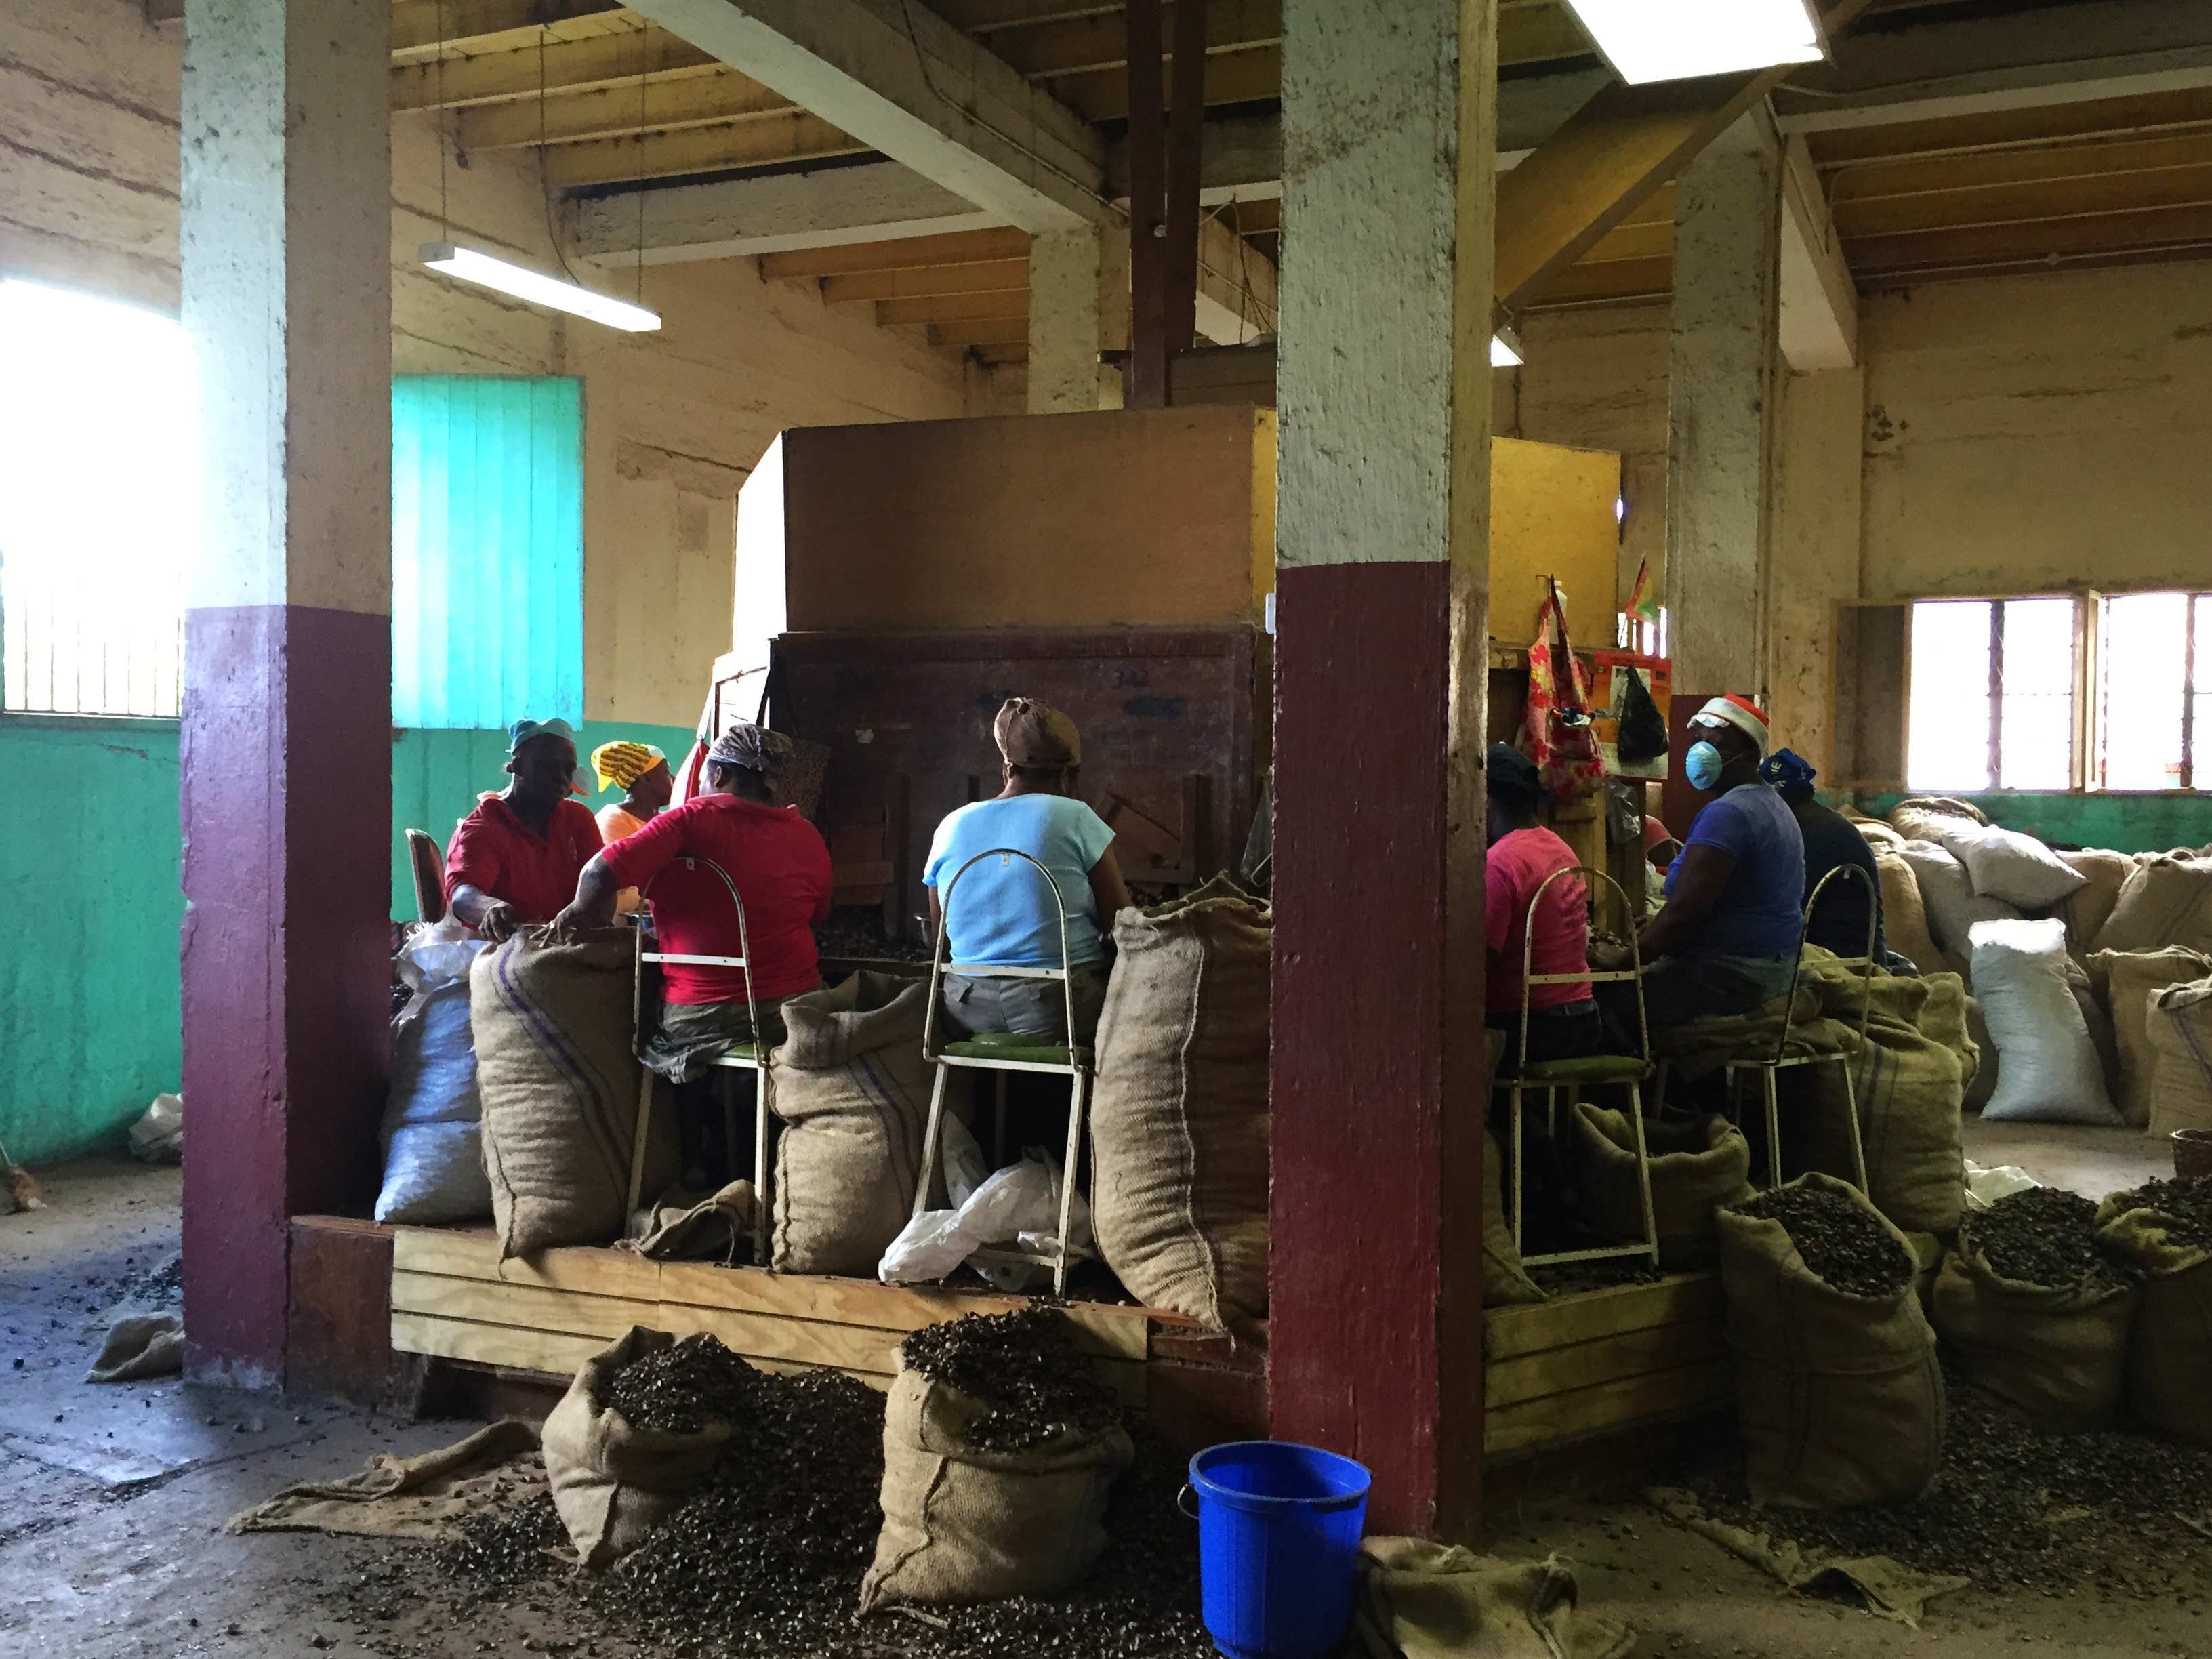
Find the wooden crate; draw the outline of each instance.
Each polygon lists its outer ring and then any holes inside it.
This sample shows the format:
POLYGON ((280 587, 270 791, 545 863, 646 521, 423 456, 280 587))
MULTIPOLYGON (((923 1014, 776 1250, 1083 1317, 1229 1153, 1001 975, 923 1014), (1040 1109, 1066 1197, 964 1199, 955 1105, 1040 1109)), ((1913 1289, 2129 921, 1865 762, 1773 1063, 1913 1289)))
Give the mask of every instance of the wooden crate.
MULTIPOLYGON (((836 1369, 884 1388, 896 1370, 897 1346, 912 1330, 968 1314, 1006 1312, 1031 1305, 1029 1298, 884 1285, 872 1280, 798 1276, 699 1263, 653 1262, 626 1250, 602 1248, 560 1249, 501 1262, 496 1237, 489 1232, 401 1228, 392 1240, 392 1346, 395 1352, 566 1376, 634 1324, 682 1334, 708 1331, 754 1364, 770 1370, 836 1369)), ((1145 1407, 1150 1334, 1155 1322, 1188 1322, 1130 1306, 1073 1303, 1064 1309, 1109 1388, 1132 1406, 1145 1407)))
POLYGON ((1731 1398, 1722 1291, 1716 1273, 1674 1274, 1656 1284, 1626 1285, 1560 1297, 1541 1305, 1495 1309, 1486 1314, 1485 1455, 1490 1461, 1524 1457, 1544 1449, 1656 1419, 1723 1407, 1731 1398))

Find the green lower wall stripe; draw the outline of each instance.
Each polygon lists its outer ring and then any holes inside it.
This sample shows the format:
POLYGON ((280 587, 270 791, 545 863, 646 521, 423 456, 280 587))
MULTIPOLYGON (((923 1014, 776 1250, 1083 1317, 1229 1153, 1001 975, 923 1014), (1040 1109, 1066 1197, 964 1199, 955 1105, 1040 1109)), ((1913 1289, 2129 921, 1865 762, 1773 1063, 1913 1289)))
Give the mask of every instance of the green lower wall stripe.
MULTIPOLYGON (((2130 853, 2203 848, 2212 842, 2212 794, 2191 796, 2010 792, 1995 792, 1958 797, 1975 803, 1996 824, 2036 836, 2056 847, 2099 848, 2130 853)), ((1905 797, 1895 793, 1862 797, 1861 811, 1883 817, 1905 797)))
MULTIPOLYGON (((178 727, 174 722, 0 718, 0 769, 25 795, 56 804, 54 811, 18 819, 15 831, 0 839, 0 884, 17 898, 0 919, 0 1142, 17 1161, 41 1164, 113 1144, 155 1093, 176 1089, 181 1073, 179 931, 182 915, 178 727)), ((403 830, 423 827, 444 842, 480 793, 504 787, 505 735, 496 732, 407 730, 396 734, 393 750, 392 918, 411 921, 416 911, 403 830)), ((678 763, 693 738, 691 728, 592 720, 582 728, 585 751, 616 738, 658 744, 678 763)), ((594 793, 588 803, 595 811, 615 797, 594 793)))

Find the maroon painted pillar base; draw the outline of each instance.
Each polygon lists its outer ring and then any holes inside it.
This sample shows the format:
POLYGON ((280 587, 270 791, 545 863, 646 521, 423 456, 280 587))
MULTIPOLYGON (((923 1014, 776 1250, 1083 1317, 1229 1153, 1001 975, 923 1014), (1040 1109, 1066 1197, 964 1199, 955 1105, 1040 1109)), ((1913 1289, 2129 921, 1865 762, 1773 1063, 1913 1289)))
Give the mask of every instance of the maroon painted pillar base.
POLYGON ((380 615, 278 605, 187 611, 181 766, 186 910, 182 935, 184 1068, 189 1146, 184 1179, 184 1275, 190 1374, 252 1386, 281 1386, 284 1379, 289 1217, 307 1212, 367 1213, 379 1176, 376 1136, 388 1055, 391 774, 389 618, 380 615))
POLYGON ((1480 1343, 1480 916, 1449 915, 1448 732, 1450 567, 1440 562, 1284 568, 1278 579, 1269 1401, 1272 1433, 1357 1457, 1373 1472, 1370 1529, 1463 1538, 1476 1517, 1483 1396, 1480 1343), (1467 949, 1476 952, 1471 1004, 1464 980, 1467 949))

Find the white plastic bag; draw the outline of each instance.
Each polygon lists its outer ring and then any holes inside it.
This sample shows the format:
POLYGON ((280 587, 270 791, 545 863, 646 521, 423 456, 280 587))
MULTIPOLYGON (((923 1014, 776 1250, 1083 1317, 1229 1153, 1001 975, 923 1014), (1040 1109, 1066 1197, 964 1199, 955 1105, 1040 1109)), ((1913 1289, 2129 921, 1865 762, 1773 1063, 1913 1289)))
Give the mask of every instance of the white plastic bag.
POLYGON ((1974 1212, 1986 1212, 2002 1198, 2043 1185, 2019 1165, 1984 1167, 1969 1159, 1965 1161, 1965 1206, 1974 1212))
POLYGON ((469 968, 487 945, 451 919, 416 930, 399 962, 398 974, 416 994, 395 1020, 391 1083, 381 1133, 385 1148, 385 1176, 374 1215, 379 1222, 433 1224, 478 1220, 492 1214, 491 1191, 481 1159, 481 1108, 470 1013, 469 968))
POLYGON ((183 1103, 180 1094, 165 1093, 157 1095, 140 1118, 133 1122, 129 1131, 129 1148, 134 1158, 150 1164, 181 1162, 183 1149, 183 1103))
MULTIPOLYGON (((913 1218, 886 1251, 878 1270, 883 1282, 897 1284, 939 1281, 949 1276, 978 1250, 1014 1244, 1027 1249, 1049 1251, 1058 1224, 1060 1189, 1060 1170, 1042 1149, 1030 1148, 1018 1163, 989 1175, 952 1209, 925 1212, 913 1218)), ((1049 1279, 1050 1268, 1041 1264, 975 1262, 976 1271, 1001 1291, 1018 1293, 1049 1279)), ((1078 1192, 1070 1217, 1070 1257, 1093 1255, 1095 1249, 1088 1206, 1078 1192)), ((947 1134, 948 1189, 958 1196, 953 1170, 953 1136, 947 1134)), ((975 1167, 981 1168, 981 1154, 969 1137, 975 1167)))
POLYGON ((1982 1110, 1984 1121, 2033 1121, 2120 1127, 2124 1121, 2107 1095, 2101 1064, 2068 978, 2064 923, 2055 919, 1977 921, 1971 932, 1975 995, 2000 1058, 1996 1091, 1982 1110))

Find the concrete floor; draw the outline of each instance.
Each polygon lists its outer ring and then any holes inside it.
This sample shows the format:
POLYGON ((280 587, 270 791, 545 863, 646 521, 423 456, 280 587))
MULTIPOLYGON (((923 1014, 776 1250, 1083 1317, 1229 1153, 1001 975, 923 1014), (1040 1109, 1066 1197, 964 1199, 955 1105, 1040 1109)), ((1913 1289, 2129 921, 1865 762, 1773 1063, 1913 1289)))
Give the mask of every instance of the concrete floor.
MULTIPOLYGON (((0 1514, 0 1655, 264 1657, 371 1652, 435 1659, 520 1651, 613 1654, 635 1652, 617 1631, 580 1632, 526 1607, 475 1608, 416 1572, 419 1554, 404 1547, 306 1535, 222 1536, 224 1520, 292 1481, 353 1472, 377 1450, 409 1454, 458 1438, 465 1425, 384 1423, 356 1413, 173 1382, 100 1389, 80 1382, 117 1284, 175 1248, 179 1176, 117 1162, 86 1162, 43 1172, 51 1208, 0 1219, 0 1328, 9 1341, 0 1370, 0 1481, 11 1499, 0 1514), (349 1623, 347 1592, 367 1579, 403 1611, 395 1622, 349 1623)), ((1559 1553, 1578 1572, 1584 1607, 1634 1626, 1633 1659, 1870 1659, 1906 1651, 1988 1659, 2049 1644, 2094 1659, 2212 1651, 2205 1614, 2212 1576, 2185 1564, 2173 1601, 2114 1602, 2094 1593, 1993 1595, 1976 1589, 1939 1601, 1922 1629, 1911 1632, 1853 1609, 1784 1595, 1753 1570, 1636 1504, 1562 1502, 1513 1505, 1493 1517, 1495 1549, 1510 1556, 1559 1553)), ((2109 1186, 2148 1168, 2123 1141, 2072 1131, 1981 1131, 1970 1142, 1979 1161, 2018 1161, 2063 1177, 2109 1186)))
POLYGON ((1983 1166, 2018 1165, 2043 1184, 2063 1187, 2096 1200, 2154 1177, 2171 1177, 2174 1173, 2169 1146, 2133 1128, 2094 1128, 2081 1126, 1990 1121, 1970 1116, 1964 1124, 1963 1141, 1966 1158, 1983 1166))

